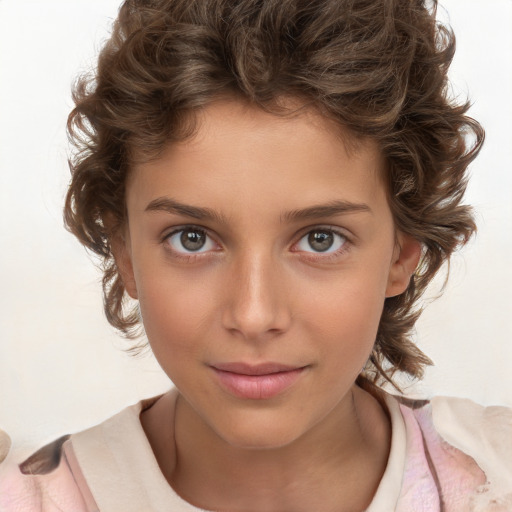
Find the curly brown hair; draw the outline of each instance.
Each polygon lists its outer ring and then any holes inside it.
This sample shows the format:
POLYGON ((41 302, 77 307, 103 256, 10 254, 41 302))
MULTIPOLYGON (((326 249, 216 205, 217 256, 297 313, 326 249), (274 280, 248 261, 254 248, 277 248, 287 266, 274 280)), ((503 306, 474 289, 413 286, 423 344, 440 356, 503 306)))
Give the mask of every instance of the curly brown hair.
POLYGON ((419 378, 430 361, 411 340, 411 332, 421 311, 417 303, 429 282, 455 249, 466 243, 476 228, 469 207, 461 204, 466 185, 466 168, 480 150, 485 134, 478 123, 466 115, 469 103, 457 104, 448 97, 447 71, 455 51, 455 38, 450 28, 436 21, 437 1, 427 4, 422 0, 126 0, 122 5, 111 36, 101 52, 95 74, 80 78, 74 89, 75 107, 68 118, 68 132, 75 150, 70 160, 72 176, 64 211, 66 226, 86 247, 101 257, 103 268, 104 307, 110 323, 129 337, 135 337, 140 321, 137 309, 126 303, 126 292, 111 251, 111 239, 126 219, 125 182, 135 154, 147 160, 157 157, 166 144, 194 134, 194 113, 220 96, 238 97, 276 115, 287 115, 279 98, 297 98, 335 120, 356 137, 369 137, 378 143, 386 162, 389 200, 397 229, 422 242, 423 252, 421 262, 404 294, 386 299, 373 351, 362 375, 374 382, 390 379, 396 370, 419 378))

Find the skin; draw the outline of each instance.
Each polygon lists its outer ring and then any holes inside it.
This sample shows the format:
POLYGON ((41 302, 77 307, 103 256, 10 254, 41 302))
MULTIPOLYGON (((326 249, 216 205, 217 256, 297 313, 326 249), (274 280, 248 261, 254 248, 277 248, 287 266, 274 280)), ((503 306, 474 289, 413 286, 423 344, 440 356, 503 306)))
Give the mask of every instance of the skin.
POLYGON ((283 119, 237 101, 222 100, 207 106, 199 116, 197 133, 190 140, 170 145, 157 160, 134 166, 127 185, 128 220, 123 237, 114 241, 114 254, 128 293, 139 301, 146 332, 156 358, 179 391, 174 422, 169 397, 165 396, 140 417, 164 476, 181 496, 200 508, 228 511, 360 511, 368 506, 385 469, 390 445, 389 417, 374 398, 354 384, 372 349, 385 298, 404 292, 420 257, 420 244, 395 230, 383 179, 383 161, 375 143, 360 140, 347 151, 349 136, 338 126, 311 110, 283 119), (283 392, 266 399, 244 399, 225 390, 212 366, 230 362, 258 363, 275 362, 303 369, 295 382, 283 392), (207 241, 199 251, 187 251, 181 240, 184 228, 207 241), (322 252, 309 234, 327 238, 329 248, 322 252), (207 210, 208 215, 198 219, 198 211, 175 207, 176 202, 207 210), (312 207, 340 204, 345 208, 311 211, 312 207))

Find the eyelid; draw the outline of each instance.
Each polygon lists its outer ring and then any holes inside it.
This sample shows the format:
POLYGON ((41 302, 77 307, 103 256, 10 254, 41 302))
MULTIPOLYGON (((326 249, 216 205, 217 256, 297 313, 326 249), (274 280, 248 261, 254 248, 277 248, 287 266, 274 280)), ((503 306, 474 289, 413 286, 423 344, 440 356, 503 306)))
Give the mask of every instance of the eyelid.
POLYGON ((294 236, 293 238, 297 240, 301 239, 307 234, 315 230, 320 231, 329 231, 341 236, 351 242, 354 240, 355 236, 347 229, 336 225, 324 224, 313 224, 300 229, 294 236))
POLYGON ((296 240, 291 247, 291 252, 300 253, 301 257, 305 259, 316 261, 316 260, 324 262, 338 258, 348 251, 349 251, 353 244, 353 237, 344 229, 338 226, 328 225, 312 225, 302 229, 296 234, 295 239, 296 240), (331 232, 336 235, 341 237, 346 240, 339 249, 331 252, 326 252, 306 251, 294 249, 304 237, 315 231, 324 231, 331 232))
POLYGON ((195 230, 203 232, 209 236, 210 238, 215 239, 215 236, 212 236, 210 229, 204 226, 195 224, 182 224, 167 228, 164 230, 161 236, 162 241, 179 232, 187 230, 195 230))
POLYGON ((211 234, 210 230, 203 226, 192 224, 186 224, 184 225, 174 226, 169 230, 164 233, 161 237, 161 242, 165 249, 176 258, 186 259, 188 260, 201 257, 205 257, 214 252, 216 252, 221 249, 222 245, 218 242, 216 237, 211 234), (205 251, 200 250, 196 251, 179 251, 170 246, 170 244, 166 243, 172 236, 187 230, 203 232, 213 243, 216 247, 205 251))
MULTIPOLYGON (((302 228, 294 237, 295 241, 291 246, 291 252, 300 253, 304 259, 328 261, 330 259, 335 259, 351 249, 354 237, 347 229, 337 226, 325 224, 323 225, 312 225, 302 228), (331 232, 338 236, 342 237, 345 241, 338 250, 331 252, 322 252, 294 250, 298 243, 307 235, 315 230, 331 232)), ((188 260, 207 257, 212 255, 212 253, 221 251, 223 247, 214 234, 207 228, 203 226, 194 224, 185 224, 172 227, 165 231, 161 238, 161 243, 166 246, 165 248, 174 258, 188 260), (170 237, 187 229, 200 231, 205 233, 208 238, 215 244, 216 248, 205 251, 178 251, 174 249, 168 244, 164 244, 170 237)))

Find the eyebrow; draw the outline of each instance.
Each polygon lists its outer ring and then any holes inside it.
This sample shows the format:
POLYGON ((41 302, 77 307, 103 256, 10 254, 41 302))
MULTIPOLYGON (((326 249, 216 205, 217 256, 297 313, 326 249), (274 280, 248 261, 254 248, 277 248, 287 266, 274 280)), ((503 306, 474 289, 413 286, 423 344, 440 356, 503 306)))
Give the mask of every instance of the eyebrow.
POLYGON ((200 220, 211 219, 219 222, 226 223, 226 218, 214 210, 209 208, 187 205, 167 197, 161 197, 153 200, 146 206, 145 211, 150 212, 163 211, 169 213, 182 215, 200 220))
POLYGON ((361 203, 355 203, 348 201, 335 200, 325 204, 315 205, 307 208, 294 210, 287 212, 282 215, 282 220, 288 221, 307 220, 346 214, 361 212, 373 213, 371 209, 367 204, 361 203))
MULTIPOLYGON (((308 220, 339 215, 361 212, 372 213, 371 207, 363 203, 355 203, 347 201, 336 200, 325 204, 314 205, 303 209, 297 209, 286 212, 281 215, 281 221, 294 222, 292 221, 308 220)), ((183 204, 169 197, 161 197, 153 200, 146 206, 145 212, 156 212, 161 211, 173 214, 183 215, 189 217, 200 220, 214 220, 223 223, 227 223, 226 217, 220 214, 213 209, 183 204)))

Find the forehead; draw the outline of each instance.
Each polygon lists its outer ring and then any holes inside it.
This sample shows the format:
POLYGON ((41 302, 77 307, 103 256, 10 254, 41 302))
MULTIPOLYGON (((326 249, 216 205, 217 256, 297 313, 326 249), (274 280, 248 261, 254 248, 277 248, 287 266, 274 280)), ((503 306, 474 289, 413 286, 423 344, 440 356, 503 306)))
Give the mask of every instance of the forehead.
MULTIPOLYGON (((194 135, 184 141, 169 143, 158 158, 149 162, 134 164, 128 188, 128 200, 132 202, 143 196, 145 200, 151 200, 163 190, 184 195, 187 201, 199 198, 203 201, 218 198, 220 202, 229 200, 229 196, 251 198, 256 194, 261 198, 278 197, 282 203, 307 202, 324 202, 330 194, 334 200, 346 195, 359 196, 360 200, 371 200, 376 193, 381 194, 384 188, 383 172, 384 164, 377 144, 371 140, 357 139, 340 125, 320 114, 313 108, 290 108, 286 115, 276 115, 239 101, 223 100, 211 104, 196 114, 194 135)), ((243 204, 249 206, 251 201, 243 204)))
MULTIPOLYGON (((309 102, 291 97, 283 97, 274 105, 264 109, 245 101, 229 97, 216 100, 194 114, 194 123, 195 129, 189 140, 192 144, 218 137, 219 140, 239 135, 241 129, 252 135, 254 143, 258 143, 261 135, 272 132, 278 138, 284 135, 291 141, 303 137, 307 137, 317 140, 322 139, 337 146, 339 144, 348 155, 352 155, 361 150, 379 153, 379 149, 374 141, 357 135, 331 117, 322 114, 317 107, 309 102)), ((231 139, 231 143, 236 143, 236 139, 231 139)))

